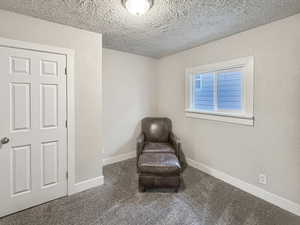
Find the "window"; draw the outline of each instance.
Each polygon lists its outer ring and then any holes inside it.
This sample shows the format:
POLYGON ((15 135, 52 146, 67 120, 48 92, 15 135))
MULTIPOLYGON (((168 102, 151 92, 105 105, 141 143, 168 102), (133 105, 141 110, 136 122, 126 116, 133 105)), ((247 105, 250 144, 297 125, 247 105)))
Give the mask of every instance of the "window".
POLYGON ((254 61, 252 56, 220 63, 207 65, 186 69, 186 116, 190 117, 215 120, 249 125, 253 125, 253 71, 254 61))

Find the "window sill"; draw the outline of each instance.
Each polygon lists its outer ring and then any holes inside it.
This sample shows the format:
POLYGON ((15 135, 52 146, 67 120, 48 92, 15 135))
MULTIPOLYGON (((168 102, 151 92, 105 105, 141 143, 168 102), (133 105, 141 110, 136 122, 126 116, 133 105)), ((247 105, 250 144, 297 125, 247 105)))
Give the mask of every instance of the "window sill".
POLYGON ((187 110, 185 110, 185 116, 189 118, 193 118, 211 120, 225 122, 229 123, 240 124, 250 126, 254 126, 254 117, 250 116, 240 115, 235 115, 224 113, 214 112, 216 113, 211 112, 187 110))

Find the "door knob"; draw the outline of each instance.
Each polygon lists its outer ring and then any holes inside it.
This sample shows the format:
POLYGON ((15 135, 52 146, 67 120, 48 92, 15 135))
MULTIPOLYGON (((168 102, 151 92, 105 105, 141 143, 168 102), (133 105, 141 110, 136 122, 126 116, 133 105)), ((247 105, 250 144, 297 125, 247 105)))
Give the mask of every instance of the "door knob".
POLYGON ((1 139, 1 144, 6 144, 11 140, 9 138, 5 137, 1 139))

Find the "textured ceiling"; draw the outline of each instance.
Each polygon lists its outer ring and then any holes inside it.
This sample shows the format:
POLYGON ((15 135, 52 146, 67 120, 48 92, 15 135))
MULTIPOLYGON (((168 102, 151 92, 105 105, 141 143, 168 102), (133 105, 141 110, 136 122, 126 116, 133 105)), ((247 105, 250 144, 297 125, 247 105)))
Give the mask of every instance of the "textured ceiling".
POLYGON ((92 31, 103 33, 104 47, 138 54, 157 58, 190 48, 214 40, 289 16, 300 12, 300 0, 154 0, 154 6, 148 13, 143 16, 138 17, 130 14, 125 10, 121 4, 121 0, 0 0, 0 8, 80 28, 92 31))

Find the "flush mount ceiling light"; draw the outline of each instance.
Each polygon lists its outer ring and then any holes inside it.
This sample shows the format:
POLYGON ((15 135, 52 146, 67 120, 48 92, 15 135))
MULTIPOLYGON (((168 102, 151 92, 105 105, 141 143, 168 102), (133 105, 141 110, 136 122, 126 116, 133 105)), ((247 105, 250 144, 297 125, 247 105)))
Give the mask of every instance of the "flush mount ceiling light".
POLYGON ((146 13, 153 5, 153 0, 122 0, 122 3, 125 8, 131 13, 135 15, 142 15, 146 13))

